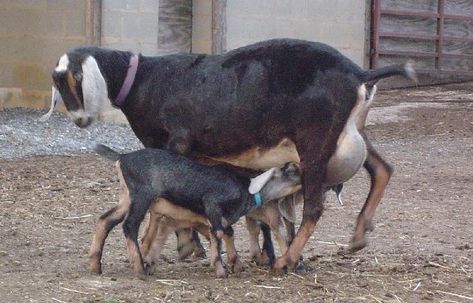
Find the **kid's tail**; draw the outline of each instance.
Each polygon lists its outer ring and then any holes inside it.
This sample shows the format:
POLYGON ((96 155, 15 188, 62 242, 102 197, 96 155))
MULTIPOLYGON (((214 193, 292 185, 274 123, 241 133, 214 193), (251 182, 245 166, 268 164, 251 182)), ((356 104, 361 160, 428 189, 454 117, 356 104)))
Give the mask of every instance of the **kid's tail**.
POLYGON ((121 155, 117 152, 106 146, 101 144, 97 144, 94 148, 95 152, 96 152, 100 155, 110 160, 115 161, 119 160, 120 156, 121 155))

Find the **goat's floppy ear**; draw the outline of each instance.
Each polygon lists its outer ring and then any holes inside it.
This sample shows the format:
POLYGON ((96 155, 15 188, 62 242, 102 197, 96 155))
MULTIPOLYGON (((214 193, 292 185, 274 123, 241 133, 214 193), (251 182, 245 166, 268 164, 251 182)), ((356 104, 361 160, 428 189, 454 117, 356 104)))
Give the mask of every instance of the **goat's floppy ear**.
POLYGON ((295 223, 296 219, 296 205, 302 202, 304 197, 303 196, 302 191, 298 191, 289 196, 287 196, 283 198, 278 200, 278 207, 279 211, 283 217, 287 220, 292 223, 295 223))
POLYGON ((84 108, 87 112, 97 114, 103 111, 106 105, 109 104, 107 84, 101 72, 97 62, 91 55, 84 60, 82 64, 82 92, 83 96, 84 108))
POLYGON ((291 223, 295 223, 296 219, 296 217, 295 208, 296 204, 293 196, 297 194, 295 192, 293 195, 287 196, 278 200, 278 208, 281 215, 291 223))
POLYGON ((52 87, 52 91, 51 106, 49 111, 38 119, 40 120, 38 121, 43 122, 49 119, 53 111, 56 107, 58 104, 58 103, 62 101, 62 98, 58 90, 53 86, 52 87))
POLYGON ((274 174, 276 170, 276 168, 272 168, 267 171, 259 175, 252 179, 249 186, 249 190, 250 194, 254 194, 260 191, 264 186, 271 178, 274 174))

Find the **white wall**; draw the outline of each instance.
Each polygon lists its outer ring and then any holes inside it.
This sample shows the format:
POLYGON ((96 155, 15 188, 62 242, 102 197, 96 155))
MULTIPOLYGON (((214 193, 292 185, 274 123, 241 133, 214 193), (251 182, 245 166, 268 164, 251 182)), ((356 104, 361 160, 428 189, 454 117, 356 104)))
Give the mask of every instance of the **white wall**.
POLYGON ((365 62, 365 45, 366 1, 362 0, 257 0, 227 0, 227 50, 232 49, 259 41, 274 38, 282 38, 286 37, 303 39, 322 42, 326 43, 336 48, 362 67, 365 62))

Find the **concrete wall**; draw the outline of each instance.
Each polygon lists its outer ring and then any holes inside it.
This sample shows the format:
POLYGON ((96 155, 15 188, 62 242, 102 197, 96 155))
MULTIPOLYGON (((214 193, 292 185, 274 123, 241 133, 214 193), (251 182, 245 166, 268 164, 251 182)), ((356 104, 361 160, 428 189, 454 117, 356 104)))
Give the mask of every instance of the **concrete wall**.
POLYGON ((155 55, 178 51, 191 51, 197 53, 212 53, 212 41, 216 36, 223 41, 221 48, 228 50, 262 40, 281 37, 291 37, 325 42, 335 47, 361 65, 365 65, 365 49, 367 33, 366 22, 369 0, 354 1, 340 0, 220 0, 219 5, 224 8, 223 19, 216 23, 211 0, 102 0, 101 23, 96 25, 99 29, 99 39, 95 39, 91 13, 92 5, 100 0, 0 0, 0 108, 18 106, 45 108, 49 106, 50 88, 50 74, 59 57, 72 47, 101 41, 101 46, 139 52, 149 55, 155 55), (218 31, 211 27, 218 23, 218 31))
POLYGON ((336 48, 361 66, 365 66, 365 36, 367 1, 328 0, 294 0, 290 1, 284 0, 227 0, 226 18, 227 34, 226 46, 228 50, 266 39, 288 37, 324 42, 336 48))
POLYGON ((21 106, 37 108, 42 108, 49 104, 50 88, 51 84, 50 74, 60 55, 70 48, 74 46, 86 43, 87 39, 86 19, 87 1, 63 0, 26 0, 18 1, 0 0, 0 108, 5 107, 21 106))
POLYGON ((140 52, 146 55, 156 55, 158 52, 158 32, 159 0, 102 0, 102 29, 101 46, 118 49, 140 52))

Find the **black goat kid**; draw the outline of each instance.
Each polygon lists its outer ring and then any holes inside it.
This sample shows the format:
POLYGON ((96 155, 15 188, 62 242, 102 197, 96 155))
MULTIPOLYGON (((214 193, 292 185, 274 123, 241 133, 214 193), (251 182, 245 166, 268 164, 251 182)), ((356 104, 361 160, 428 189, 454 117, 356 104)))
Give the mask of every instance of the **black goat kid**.
POLYGON ((211 265, 215 265, 217 277, 224 277, 227 273, 220 255, 221 239, 227 236, 233 243, 233 231, 231 225, 254 208, 260 206, 262 201, 269 201, 289 195, 299 190, 301 181, 299 169, 296 164, 288 163, 282 168, 273 168, 252 179, 238 176, 229 165, 209 166, 203 165, 170 151, 157 149, 145 149, 121 155, 103 145, 97 145, 96 152, 109 159, 117 161, 117 170, 120 181, 120 203, 100 217, 90 251, 90 267, 92 272, 101 273, 101 259, 104 242, 110 230, 124 220, 123 228, 130 262, 132 263, 136 274, 141 275, 145 274, 143 259, 137 240, 139 227, 148 210, 174 219, 189 221, 210 227, 211 253, 211 265))

